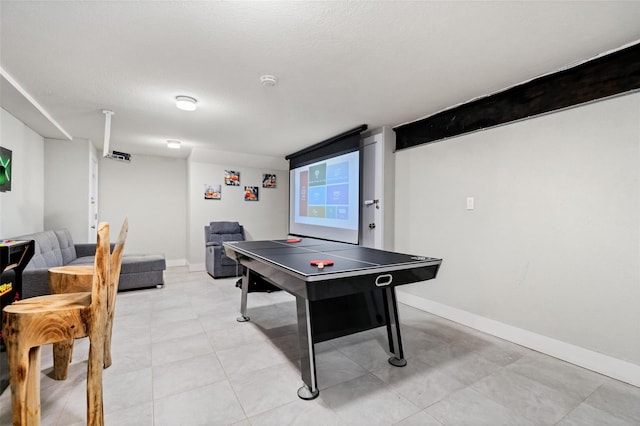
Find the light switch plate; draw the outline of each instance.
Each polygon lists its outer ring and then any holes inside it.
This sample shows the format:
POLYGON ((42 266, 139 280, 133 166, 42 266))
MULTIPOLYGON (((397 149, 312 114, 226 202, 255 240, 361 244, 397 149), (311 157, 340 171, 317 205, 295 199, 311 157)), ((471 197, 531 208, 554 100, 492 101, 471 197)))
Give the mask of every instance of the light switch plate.
POLYGON ((467 197, 466 201, 467 209, 468 210, 474 210, 474 197, 467 197))

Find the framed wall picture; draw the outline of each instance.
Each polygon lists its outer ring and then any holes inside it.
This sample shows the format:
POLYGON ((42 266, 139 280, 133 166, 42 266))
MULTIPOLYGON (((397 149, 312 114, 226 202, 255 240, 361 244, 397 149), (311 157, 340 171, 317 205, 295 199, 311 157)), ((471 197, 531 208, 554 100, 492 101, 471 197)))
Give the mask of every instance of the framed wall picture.
POLYGON ((240 172, 236 171, 229 170, 225 170, 225 174, 224 179, 226 185, 236 186, 240 186, 240 172))
POLYGON ((259 187, 255 186, 245 186, 245 191, 244 200, 247 201, 258 201, 259 199, 259 187))
POLYGON ((12 175, 12 151, 4 147, 0 147, 0 192, 6 192, 11 191, 12 175))
POLYGON ((204 199, 219 200, 221 199, 221 184, 205 184, 204 187, 204 199))
POLYGON ((268 174, 264 173, 263 176, 262 187, 265 188, 276 188, 277 182, 277 178, 275 174, 268 174))

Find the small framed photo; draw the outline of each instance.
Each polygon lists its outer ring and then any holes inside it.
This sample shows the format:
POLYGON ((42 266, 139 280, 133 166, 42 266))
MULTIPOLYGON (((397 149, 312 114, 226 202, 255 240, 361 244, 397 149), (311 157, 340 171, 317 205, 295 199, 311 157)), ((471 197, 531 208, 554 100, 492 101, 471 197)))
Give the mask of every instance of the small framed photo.
POLYGON ((247 201, 258 201, 259 199, 259 187, 255 186, 245 186, 245 191, 244 200, 247 201))
POLYGON ((263 188, 276 188, 277 182, 277 178, 275 174, 263 174, 263 178, 262 185, 263 188))
POLYGON ((12 151, 4 147, 0 147, 0 192, 6 192, 11 191, 12 187, 12 170, 13 166, 12 161, 12 151))
POLYGON ((219 200, 221 199, 221 184, 205 184, 204 187, 204 199, 219 200))
POLYGON ((226 185, 236 186, 240 186, 240 172, 236 171, 229 170, 225 170, 225 175, 224 180, 226 185))

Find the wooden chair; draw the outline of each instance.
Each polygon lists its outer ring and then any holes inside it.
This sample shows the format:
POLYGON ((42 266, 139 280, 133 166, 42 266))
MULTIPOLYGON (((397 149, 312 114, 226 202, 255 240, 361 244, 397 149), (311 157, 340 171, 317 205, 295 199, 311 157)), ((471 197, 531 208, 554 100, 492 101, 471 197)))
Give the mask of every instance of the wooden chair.
MULTIPOLYGON (((105 338, 104 368, 108 368, 112 363, 111 350, 111 344, 116 298, 125 243, 128 232, 128 219, 125 218, 110 258, 110 278, 111 282, 108 287, 107 316, 107 330, 105 338)), ((79 265, 77 266, 66 266, 51 268, 49 272, 49 285, 52 294, 59 294, 79 292, 91 292, 92 288, 94 265, 79 265)), ((71 361, 74 341, 73 339, 53 344, 54 363, 53 378, 57 380, 66 380, 68 372, 68 367, 71 361)))
POLYGON ((87 425, 104 425, 102 386, 102 377, 107 315, 108 286, 114 282, 110 279, 109 244, 109 224, 100 223, 98 229, 92 288, 91 292, 74 293, 42 296, 24 299, 4 308, 3 323, 3 332, 9 362, 13 425, 40 425, 40 345, 64 341, 88 335, 90 340, 90 345, 87 374, 87 425))

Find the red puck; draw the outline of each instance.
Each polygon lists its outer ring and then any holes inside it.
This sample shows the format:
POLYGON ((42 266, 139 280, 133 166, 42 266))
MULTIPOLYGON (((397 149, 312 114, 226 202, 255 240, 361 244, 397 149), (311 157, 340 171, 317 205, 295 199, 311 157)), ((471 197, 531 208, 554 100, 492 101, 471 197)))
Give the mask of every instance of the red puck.
POLYGON ((320 265, 327 266, 331 266, 335 263, 331 260, 313 260, 309 263, 313 266, 317 266, 320 267, 320 265))
POLYGON ((297 243, 301 242, 301 239, 289 239, 285 241, 288 243, 297 243))

